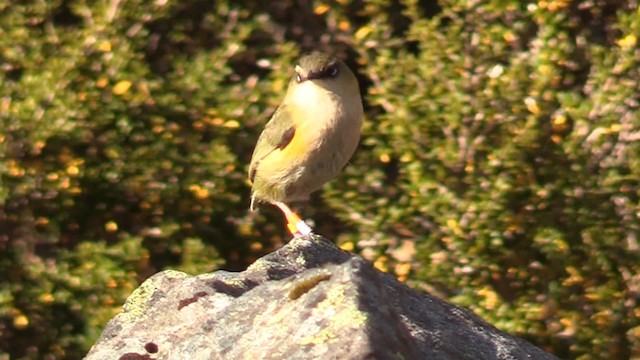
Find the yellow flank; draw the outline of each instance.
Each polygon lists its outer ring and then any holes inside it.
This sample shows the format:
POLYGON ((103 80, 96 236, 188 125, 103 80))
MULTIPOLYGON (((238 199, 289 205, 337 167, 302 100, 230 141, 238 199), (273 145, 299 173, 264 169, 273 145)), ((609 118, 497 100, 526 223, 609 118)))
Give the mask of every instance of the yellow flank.
POLYGON ((309 147, 308 134, 305 134, 305 129, 301 127, 297 129, 290 143, 283 150, 277 149, 275 150, 264 158, 261 162, 258 169, 259 175, 264 178, 266 174, 273 174, 276 178, 281 174, 284 176, 287 171, 293 167, 295 167, 304 162, 309 155, 309 147))
POLYGON ((309 150, 308 135, 306 132, 309 130, 302 126, 298 126, 291 141, 284 149, 280 151, 284 160, 288 159, 292 159, 306 156, 309 150))

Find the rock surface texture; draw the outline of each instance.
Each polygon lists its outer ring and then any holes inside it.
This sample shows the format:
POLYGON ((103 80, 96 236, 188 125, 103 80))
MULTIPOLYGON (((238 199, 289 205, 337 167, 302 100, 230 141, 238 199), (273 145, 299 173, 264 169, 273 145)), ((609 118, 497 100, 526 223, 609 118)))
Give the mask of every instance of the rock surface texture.
POLYGON ((466 310, 409 288, 392 277, 377 270, 364 260, 343 251, 321 236, 312 235, 294 240, 279 250, 260 259, 242 273, 220 272, 193 276, 174 271, 165 271, 152 276, 132 294, 124 306, 124 311, 109 322, 101 337, 87 355, 87 359, 373 359, 557 359, 525 341, 503 333, 466 310))

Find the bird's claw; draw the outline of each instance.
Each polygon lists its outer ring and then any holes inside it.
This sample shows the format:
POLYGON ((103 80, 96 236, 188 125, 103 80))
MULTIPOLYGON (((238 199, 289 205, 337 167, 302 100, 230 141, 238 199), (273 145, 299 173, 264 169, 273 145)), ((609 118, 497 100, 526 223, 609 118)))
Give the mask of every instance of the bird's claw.
POLYGON ((294 237, 300 237, 312 234, 313 230, 312 229, 304 220, 300 219, 299 219, 294 223, 290 222, 286 225, 288 229, 294 237))
POLYGON ((291 234, 295 237, 299 237, 308 235, 312 234, 312 228, 297 214, 293 211, 283 202, 273 201, 272 204, 278 207, 282 212, 284 214, 287 221, 287 228, 291 234))

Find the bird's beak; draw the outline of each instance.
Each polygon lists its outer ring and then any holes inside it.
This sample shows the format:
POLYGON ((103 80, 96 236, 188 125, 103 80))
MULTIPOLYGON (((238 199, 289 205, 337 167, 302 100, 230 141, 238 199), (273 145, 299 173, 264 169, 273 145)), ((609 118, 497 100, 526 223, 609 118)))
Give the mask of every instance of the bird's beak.
POLYGON ((306 75, 305 74, 303 69, 298 65, 295 66, 295 71, 298 76, 300 76, 301 80, 300 82, 302 82, 306 81, 309 77, 306 75))

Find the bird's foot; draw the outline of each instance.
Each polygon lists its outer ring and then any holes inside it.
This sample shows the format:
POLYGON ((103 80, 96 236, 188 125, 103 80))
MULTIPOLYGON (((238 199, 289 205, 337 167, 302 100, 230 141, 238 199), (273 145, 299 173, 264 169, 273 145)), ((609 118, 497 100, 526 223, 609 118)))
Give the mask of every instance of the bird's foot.
POLYGON ((299 237, 311 234, 313 230, 299 215, 294 212, 285 204, 281 202, 271 202, 275 205, 283 212, 287 221, 287 228, 294 237, 299 237))
POLYGON ((294 214, 296 218, 290 219, 289 217, 287 227, 288 229, 294 237, 300 237, 311 234, 313 230, 307 223, 298 216, 294 214))

